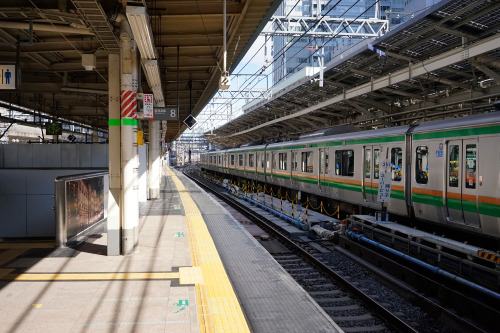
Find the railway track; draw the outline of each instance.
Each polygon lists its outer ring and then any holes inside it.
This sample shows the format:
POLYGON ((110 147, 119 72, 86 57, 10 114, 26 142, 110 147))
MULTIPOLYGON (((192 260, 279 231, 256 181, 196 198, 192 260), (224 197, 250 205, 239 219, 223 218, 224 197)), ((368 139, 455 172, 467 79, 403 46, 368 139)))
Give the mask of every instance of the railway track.
POLYGON ((282 244, 280 251, 269 251, 284 268, 316 301, 345 332, 486 332, 491 331, 455 314, 419 292, 409 285, 394 278, 390 275, 356 257, 345 249, 360 246, 343 237, 342 241, 343 247, 335 246, 330 241, 310 242, 299 242, 291 240, 285 233, 260 215, 255 207, 251 208, 244 202, 228 195, 225 191, 206 180, 186 174, 190 178, 225 202, 241 212, 282 244))

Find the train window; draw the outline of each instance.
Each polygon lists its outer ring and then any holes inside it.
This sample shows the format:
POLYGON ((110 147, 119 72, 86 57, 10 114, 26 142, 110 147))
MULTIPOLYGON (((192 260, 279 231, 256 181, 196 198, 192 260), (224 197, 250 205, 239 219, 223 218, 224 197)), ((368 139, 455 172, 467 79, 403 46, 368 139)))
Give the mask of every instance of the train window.
POLYGON ((392 176, 392 180, 395 181, 401 181, 402 177, 402 149, 400 148, 392 148, 391 151, 392 176))
POLYGON ((365 149, 365 178, 371 178, 371 149, 365 149))
POLYGON ((243 166, 243 154, 239 154, 238 157, 238 166, 243 166))
POLYGON ((218 159, 218 165, 221 165, 222 163, 222 156, 219 156, 218 159))
POLYGON ((272 168, 273 170, 277 169, 276 158, 277 153, 276 155, 276 153, 272 153, 272 168))
POLYGON ((428 182, 428 159, 429 155, 428 148, 427 146, 418 146, 416 149, 416 161, 415 165, 416 169, 416 182, 419 184, 427 184, 428 182))
POLYGON ((467 144, 466 147, 466 188, 469 188, 474 189, 476 186, 476 144, 467 144))
POLYGON ((352 177, 354 174, 354 150, 336 150, 335 155, 335 175, 348 176, 352 177))
POLYGON ((279 153, 279 170, 287 170, 287 153, 279 153))
POLYGON ((380 153, 379 149, 374 149, 374 179, 379 179, 380 157, 380 153))
POLYGON ((459 165, 459 159, 460 161, 459 152, 459 146, 457 145, 451 145, 449 148, 450 153, 449 154, 449 187, 458 187, 459 165))
POLYGON ((325 171, 328 175, 329 171, 329 156, 328 152, 326 152, 325 157, 325 171))
POLYGON ((313 152, 302 152, 302 167, 301 171, 304 172, 309 173, 313 173, 313 152))
POLYGON ((233 167, 235 164, 235 155, 231 155, 231 161, 230 163, 233 167))
POLYGON ((250 167, 254 167, 255 164, 254 157, 255 159, 255 155, 253 154, 249 154, 249 161, 248 166, 250 167))
POLYGON ((291 154, 291 170, 293 171, 297 171, 297 153, 293 152, 291 154))
POLYGON ((269 170, 271 165, 270 164, 271 160, 270 162, 270 153, 267 153, 266 156, 266 169, 268 169, 269 170))

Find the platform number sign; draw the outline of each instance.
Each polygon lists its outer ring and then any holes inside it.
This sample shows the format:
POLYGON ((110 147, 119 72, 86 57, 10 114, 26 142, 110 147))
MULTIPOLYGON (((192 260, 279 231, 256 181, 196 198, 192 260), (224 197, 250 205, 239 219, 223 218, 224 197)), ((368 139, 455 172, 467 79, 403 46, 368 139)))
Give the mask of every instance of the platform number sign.
POLYGON ((178 120, 179 116, 178 108, 176 107, 155 107, 154 110, 154 120, 178 120))
POLYGON ((381 164, 382 169, 380 173, 379 180, 378 194, 377 198, 377 202, 390 202, 391 181, 392 183, 391 172, 391 163, 390 159, 385 159, 381 164))
POLYGON ((143 97, 143 110, 144 118, 153 118, 153 94, 144 94, 143 97))

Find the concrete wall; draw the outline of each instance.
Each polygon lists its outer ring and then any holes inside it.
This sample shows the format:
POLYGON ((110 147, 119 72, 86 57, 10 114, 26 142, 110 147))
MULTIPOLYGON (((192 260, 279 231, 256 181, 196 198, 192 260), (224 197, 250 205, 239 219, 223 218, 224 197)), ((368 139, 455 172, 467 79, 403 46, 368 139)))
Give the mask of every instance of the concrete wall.
POLYGON ((4 238, 12 237, 19 238, 42 237, 55 237, 55 217, 54 182, 55 178, 59 176, 91 172, 96 171, 83 169, 75 170, 60 169, 50 170, 22 169, 13 170, 11 169, 0 169, 0 238, 4 238))
POLYGON ((9 144, 0 146, 0 237, 17 237, 21 238, 38 237, 55 237, 54 180, 57 176, 94 172, 98 169, 108 170, 108 144, 9 144))
POLYGON ((108 144, 8 144, 6 145, 0 145, 0 168, 10 169, 27 168, 108 168, 108 144))

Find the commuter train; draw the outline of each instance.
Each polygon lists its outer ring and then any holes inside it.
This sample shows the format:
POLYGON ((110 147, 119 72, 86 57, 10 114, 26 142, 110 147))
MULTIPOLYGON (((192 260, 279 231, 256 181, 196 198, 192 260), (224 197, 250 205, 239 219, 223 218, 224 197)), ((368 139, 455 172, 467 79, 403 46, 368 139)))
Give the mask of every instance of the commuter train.
POLYGON ((364 207, 378 211, 382 205, 378 200, 378 185, 383 175, 386 179, 385 184, 389 183, 390 192, 385 195, 390 198, 386 205, 388 212, 418 220, 429 221, 451 228, 493 237, 498 241, 500 237, 500 111, 483 114, 389 128, 301 139, 293 141, 208 152, 201 155, 200 164, 202 168, 234 178, 243 178, 282 187, 341 202, 347 202, 353 207, 364 207))

